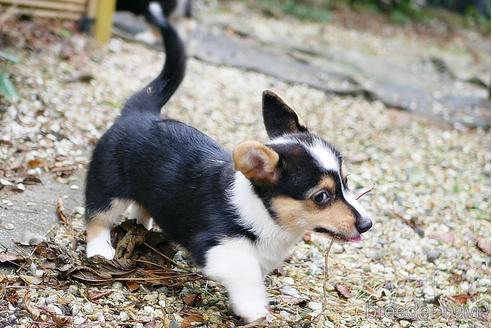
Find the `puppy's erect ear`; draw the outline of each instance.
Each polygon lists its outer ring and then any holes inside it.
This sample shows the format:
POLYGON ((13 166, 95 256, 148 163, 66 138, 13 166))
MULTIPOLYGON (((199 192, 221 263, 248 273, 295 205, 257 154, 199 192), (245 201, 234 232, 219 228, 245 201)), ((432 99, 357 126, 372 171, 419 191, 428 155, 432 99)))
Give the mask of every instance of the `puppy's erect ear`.
POLYGON ((263 93, 263 118, 267 133, 270 138, 274 138, 289 133, 294 133, 307 132, 308 130, 302 123, 298 115, 293 108, 286 103, 282 98, 273 91, 269 90, 265 90, 263 93))
POLYGON ((272 149, 256 141, 247 141, 240 144, 234 149, 233 153, 234 169, 241 172, 249 179, 257 182, 266 183, 273 183, 277 181, 279 173, 277 166, 279 159, 279 155, 272 149))

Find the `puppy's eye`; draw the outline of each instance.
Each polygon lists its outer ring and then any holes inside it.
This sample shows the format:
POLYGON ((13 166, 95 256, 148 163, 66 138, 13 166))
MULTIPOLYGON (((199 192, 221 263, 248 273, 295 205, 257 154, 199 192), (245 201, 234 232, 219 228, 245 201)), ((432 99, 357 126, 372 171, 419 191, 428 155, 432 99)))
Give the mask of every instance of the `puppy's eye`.
POLYGON ((328 192, 325 190, 321 190, 312 196, 312 198, 313 202, 317 204, 319 206, 326 206, 330 200, 330 196, 328 192))

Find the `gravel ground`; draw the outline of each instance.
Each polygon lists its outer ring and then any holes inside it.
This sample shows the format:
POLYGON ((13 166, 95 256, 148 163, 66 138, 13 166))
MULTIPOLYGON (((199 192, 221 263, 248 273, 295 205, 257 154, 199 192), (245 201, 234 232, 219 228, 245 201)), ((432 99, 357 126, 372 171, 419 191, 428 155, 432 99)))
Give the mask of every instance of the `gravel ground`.
MULTIPOLYGON (((310 242, 300 242, 282 268, 267 278, 268 293, 272 300, 273 326, 284 327, 490 327, 490 131, 476 130, 460 131, 386 108, 381 103, 368 101, 362 98, 331 96, 301 85, 288 85, 261 74, 214 66, 190 59, 185 82, 163 111, 168 115, 197 127, 229 148, 246 139, 266 140, 260 109, 262 89, 274 88, 296 108, 310 129, 336 145, 348 159, 351 187, 356 189, 375 184, 375 190, 360 200, 376 221, 363 243, 335 245, 329 260, 326 313, 316 318, 322 307, 323 255, 329 241, 315 234, 310 242)), ((162 55, 143 46, 113 39, 105 49, 94 48, 84 37, 73 36, 61 43, 38 52, 21 51, 22 63, 11 68, 23 99, 0 112, 0 175, 4 184, 13 183, 22 190, 26 176, 37 176, 43 171, 54 171, 61 183, 73 183, 71 173, 86 166, 88 151, 118 114, 126 97, 150 80, 161 67, 162 55), (68 81, 84 73, 93 77, 89 83, 68 81)), ((0 310, 6 321, 0 323, 23 327, 51 318, 66 317, 68 325, 158 327, 161 320, 164 327, 190 327, 190 321, 206 321, 198 325, 214 327, 234 326, 238 321, 230 312, 224 289, 213 282, 201 279, 176 287, 145 286, 132 290, 119 282, 103 287, 92 287, 71 281, 58 288, 43 287, 31 281, 31 288, 25 289, 22 284, 8 289, 14 278, 0 275, 0 310), (37 318, 33 309, 43 309, 37 318), (190 300, 188 295, 198 295, 199 299, 190 300)), ((61 227, 52 240, 63 247, 69 247, 70 233, 61 227)), ((32 278, 40 274, 35 260, 30 268, 32 278)), ((179 251, 175 257, 178 262, 186 262, 187 254, 179 251)), ((79 208, 73 224, 81 228, 79 208)), ((81 244, 77 251, 84 252, 81 244)))

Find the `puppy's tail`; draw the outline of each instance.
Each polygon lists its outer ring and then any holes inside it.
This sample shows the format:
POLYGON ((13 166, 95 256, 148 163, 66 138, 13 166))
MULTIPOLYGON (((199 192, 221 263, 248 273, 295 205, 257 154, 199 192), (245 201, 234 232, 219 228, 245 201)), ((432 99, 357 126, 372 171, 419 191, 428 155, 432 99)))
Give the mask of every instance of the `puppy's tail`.
POLYGON ((167 102, 177 89, 183 80, 186 67, 186 54, 183 42, 174 28, 168 21, 160 21, 159 26, 163 39, 166 56, 164 67, 158 76, 143 89, 132 96, 125 104, 122 115, 126 115, 137 112, 147 112, 159 115, 161 109, 167 102))

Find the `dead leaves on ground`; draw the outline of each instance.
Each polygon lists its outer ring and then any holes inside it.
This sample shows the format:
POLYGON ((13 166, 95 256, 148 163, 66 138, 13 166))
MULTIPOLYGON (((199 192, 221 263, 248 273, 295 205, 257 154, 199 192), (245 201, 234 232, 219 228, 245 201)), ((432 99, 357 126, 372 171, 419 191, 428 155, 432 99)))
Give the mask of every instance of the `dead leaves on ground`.
POLYGON ((112 233, 116 246, 116 254, 115 259, 109 261, 97 256, 88 260, 83 259, 82 264, 71 268, 65 275, 70 278, 89 285, 99 286, 106 285, 119 281, 127 285, 129 289, 135 291, 142 285, 158 285, 173 286, 180 285, 187 281, 198 279, 200 275, 188 269, 179 268, 179 271, 172 268, 172 259, 176 251, 167 240, 163 239, 163 234, 155 231, 148 231, 131 219, 114 228, 112 233))
POLYGON ((183 318, 183 320, 181 324, 181 328, 190 328, 194 326, 198 323, 202 323, 206 322, 202 314, 196 312, 188 311, 183 311, 181 314, 183 318))
MULTIPOLYGON (((173 268, 175 262, 172 259, 176 251, 164 237, 162 233, 147 230, 132 220, 114 228, 112 233, 117 252, 115 259, 110 261, 99 257, 89 259, 75 250, 58 244, 52 240, 42 242, 35 247, 32 253, 36 258, 36 265, 47 273, 42 277, 33 276, 29 269, 31 258, 5 251, 0 253, 0 263, 14 263, 22 265, 16 278, 16 284, 31 286, 43 284, 43 286, 59 287, 67 284, 67 278, 94 286, 110 285, 114 282, 119 281, 126 285, 131 292, 139 289, 141 285, 164 285, 170 287, 179 286, 188 281, 200 279, 201 275, 184 266, 179 265, 177 269, 173 268)), ((83 242, 83 232, 77 232, 72 227, 71 218, 64 213, 63 202, 59 199, 56 209, 57 215, 67 228, 67 232, 72 233, 77 242, 83 242)), ((185 299, 185 303, 191 306, 201 302, 201 295, 188 295, 185 299)), ((96 293, 88 293, 88 299, 95 300, 106 295, 104 291, 96 293)))
POLYGON ((201 295, 192 293, 188 294, 185 294, 182 299, 185 304, 189 306, 196 306, 196 305, 201 303, 202 299, 201 295))
POLYGON ((455 295, 451 296, 451 299, 457 304, 462 305, 467 303, 472 297, 471 295, 467 294, 457 294, 459 295, 455 295))
POLYGON ((2 251, 4 252, 0 252, 0 263, 13 262, 22 262, 25 260, 24 256, 17 254, 11 253, 7 251, 2 251))
POLYGON ((32 303, 30 299, 30 295, 29 291, 25 291, 22 304, 21 305, 31 316, 34 319, 40 322, 44 325, 51 327, 64 327, 71 323, 71 317, 57 314, 54 310, 46 306, 42 306, 32 303))
POLYGON ((113 290, 106 290, 92 289, 87 292, 87 298, 92 302, 97 303, 97 301, 101 298, 111 294, 112 292, 113 294, 113 290))

